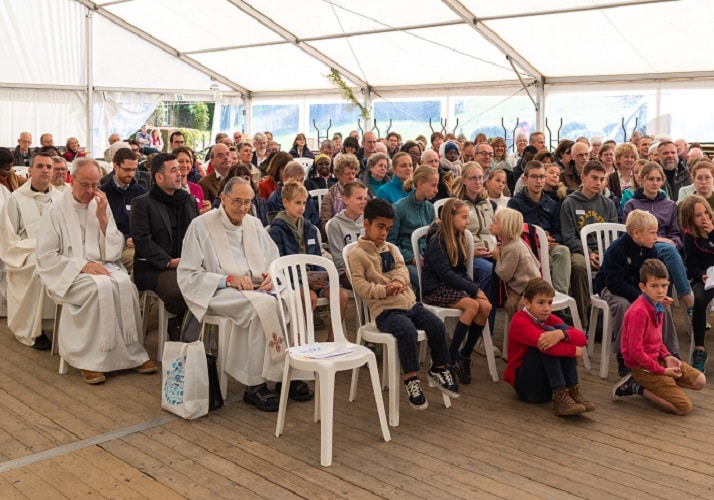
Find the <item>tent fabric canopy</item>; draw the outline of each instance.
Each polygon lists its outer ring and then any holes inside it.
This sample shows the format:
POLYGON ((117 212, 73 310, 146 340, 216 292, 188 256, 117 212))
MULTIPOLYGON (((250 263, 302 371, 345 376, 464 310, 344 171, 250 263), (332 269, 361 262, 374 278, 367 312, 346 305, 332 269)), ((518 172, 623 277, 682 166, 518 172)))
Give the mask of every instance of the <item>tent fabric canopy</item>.
MULTIPOLYGON (((714 81, 714 52, 705 50, 709 27, 714 21, 714 10, 706 0, 469 0, 299 0, 5 0, 0 3, 0 60, 4 61, 0 79, 0 109, 15 111, 0 126, 0 139, 7 141, 28 126, 28 114, 58 104, 41 125, 63 136, 78 136, 91 144, 114 127, 112 113, 123 107, 134 118, 145 113, 148 104, 180 95, 186 100, 266 102, 272 99, 306 99, 310 96, 339 96, 339 91, 326 77, 334 67, 367 105, 387 95, 393 99, 419 92, 460 92, 464 95, 504 88, 504 95, 513 95, 523 84, 536 104, 559 88, 597 83, 652 85, 677 85, 683 81, 711 88, 714 81), (116 96, 131 94, 130 107, 117 106, 116 96), (75 118, 84 111, 84 124, 75 118), (20 105, 34 98, 30 108, 20 105)), ((252 109, 246 107, 248 127, 252 109)))

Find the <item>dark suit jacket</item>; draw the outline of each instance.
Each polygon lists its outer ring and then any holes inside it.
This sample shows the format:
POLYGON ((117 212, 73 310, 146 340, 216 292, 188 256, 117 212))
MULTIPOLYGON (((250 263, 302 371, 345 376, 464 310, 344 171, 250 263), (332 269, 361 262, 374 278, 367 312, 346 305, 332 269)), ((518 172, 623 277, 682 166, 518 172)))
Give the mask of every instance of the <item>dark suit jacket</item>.
MULTIPOLYGON (((166 205, 153 197, 149 193, 133 198, 130 222, 131 235, 135 245, 134 268, 134 278, 136 286, 140 290, 155 289, 158 275, 165 270, 168 263, 172 258, 170 254, 173 244, 170 218, 166 205)), ((199 214, 194 197, 187 197, 183 208, 185 211, 187 224, 199 214)))
POLYGON ((216 172, 214 171, 204 177, 198 182, 199 186, 203 189, 204 195, 204 199, 212 203, 215 199, 219 192, 219 186, 220 180, 216 176, 216 172))

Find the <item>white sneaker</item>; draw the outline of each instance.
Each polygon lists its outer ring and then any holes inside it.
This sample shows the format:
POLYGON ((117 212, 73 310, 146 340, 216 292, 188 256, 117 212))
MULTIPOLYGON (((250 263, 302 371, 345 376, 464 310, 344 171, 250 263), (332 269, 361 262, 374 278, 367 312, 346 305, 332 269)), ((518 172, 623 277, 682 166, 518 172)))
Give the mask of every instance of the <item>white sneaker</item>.
MULTIPOLYGON (((482 356, 486 357, 486 352, 484 344, 483 337, 479 337, 474 348, 474 352, 482 356)), ((500 350, 494 345, 493 348, 493 353, 495 358, 500 358, 502 354, 500 350)))

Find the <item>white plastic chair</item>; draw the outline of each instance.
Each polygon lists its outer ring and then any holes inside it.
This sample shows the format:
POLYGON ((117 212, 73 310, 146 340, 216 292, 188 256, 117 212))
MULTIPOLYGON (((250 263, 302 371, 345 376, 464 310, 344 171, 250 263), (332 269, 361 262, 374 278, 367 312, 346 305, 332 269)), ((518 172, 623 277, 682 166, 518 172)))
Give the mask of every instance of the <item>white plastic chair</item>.
POLYGON ((300 164, 305 169, 306 177, 309 170, 313 165, 314 164, 314 160, 310 158, 298 157, 297 158, 293 158, 293 160, 300 164))
POLYGON ((148 314, 151 307, 151 302, 147 299, 152 298, 156 298, 159 317, 158 322, 157 353, 157 361, 161 361, 162 357, 164 344, 167 340, 168 332, 168 320, 176 316, 168 312, 165 308, 164 302, 151 290, 144 290, 143 293, 141 308, 142 312, 142 330, 145 338, 148 332, 148 314))
POLYGON ((13 170, 16 174, 25 178, 29 178, 29 171, 28 167, 22 166, 13 166, 13 170))
POLYGON ((317 198, 317 201, 318 213, 321 209, 322 201, 324 196, 328 193, 328 189, 313 189, 308 192, 310 198, 317 198))
MULTIPOLYGON (((488 364, 489 372, 494 382, 499 380, 495 358, 493 351, 493 344, 488 322, 487 322, 483 330, 482 336, 488 364)), ((424 307, 431 311, 446 323, 448 317, 458 319, 462 313, 460 310, 424 304, 424 307)), ((474 244, 473 237, 470 231, 466 229, 465 234, 467 258, 466 267, 470 278, 473 279, 473 270, 474 244)), ((414 231, 411 238, 412 244, 412 249, 415 256, 421 256, 419 248, 419 240, 427 234, 430 226, 424 226, 414 231)), ((418 277, 420 295, 419 300, 423 303, 421 292, 422 267, 420 258, 415 259, 418 277)))
POLYGON ((436 219, 439 219, 440 210, 443 205, 449 200, 453 198, 445 198, 443 199, 437 200, 434 204, 435 213, 436 219))
MULTIPOLYGON (((603 315, 602 341, 600 369, 600 377, 606 380, 609 370, 609 360, 611 352, 612 334, 610 310, 607 302, 598 295, 593 293, 593 272, 590 261, 586 252, 585 259, 589 292, 591 300, 591 309, 588 334, 588 350, 591 355, 594 351, 595 335, 597 323, 598 310, 602 311, 603 315)), ((622 233, 626 231, 625 225, 616 223, 597 223, 584 226, 581 230, 581 240, 584 251, 588 251, 588 239, 591 235, 596 239, 598 260, 602 263, 605 252, 611 243, 622 233)))
MULTIPOLYGON (((552 305, 552 311, 555 312, 568 308, 575 328, 583 332, 582 325, 577 308, 577 304, 574 298, 556 290, 552 305)), ((542 278, 552 285, 552 278, 550 270, 548 238, 544 230, 539 226, 534 225, 538 239, 541 269, 542 278)), ((510 326, 510 319, 507 313, 505 319, 503 346, 503 352, 507 354, 508 344, 508 333, 510 326)), ((591 366, 587 350, 583 352, 583 363, 586 369, 590 370, 591 366)))
POLYGON ((368 364, 383 437, 386 442, 391 440, 380 389, 376 358, 373 352, 366 347, 348 342, 344 335, 339 309, 335 307, 330 308, 331 320, 335 342, 315 342, 311 307, 303 307, 303 300, 300 291, 301 283, 306 283, 308 266, 319 266, 328 272, 330 300, 332 304, 339 304, 339 291, 338 276, 335 266, 329 259, 312 255, 299 254, 281 257, 270 264, 269 273, 280 298, 287 306, 287 316, 284 307, 279 308, 281 321, 289 347, 285 358, 279 409, 276 427, 276 438, 283 432, 288 399, 288 390, 293 370, 302 370, 315 373, 315 421, 321 420, 321 465, 326 467, 332 465, 333 408, 335 375, 337 371, 350 370, 368 364), (295 352, 298 347, 317 349, 327 351, 344 349, 349 351, 331 357, 313 358, 295 352))
MULTIPOLYGON (((369 342, 383 345, 382 378, 382 388, 389 390, 389 425, 395 427, 399 425, 399 400, 400 388, 399 377, 401 370, 396 338, 390 333, 381 332, 377 327, 368 309, 364 304, 360 295, 354 292, 354 297, 356 305, 358 326, 357 331, 356 343, 369 342)), ((350 392, 350 401, 355 400, 359 374, 359 367, 353 370, 350 392)), ((358 242, 353 242, 343 248, 343 257, 345 261, 347 273, 351 282, 351 277, 348 256, 358 242)), ((425 331, 418 330, 417 342, 423 345, 427 339, 425 331)), ((442 398, 446 409, 451 407, 450 397, 442 392, 442 398)), ((434 386, 430 379, 429 386, 434 386)))

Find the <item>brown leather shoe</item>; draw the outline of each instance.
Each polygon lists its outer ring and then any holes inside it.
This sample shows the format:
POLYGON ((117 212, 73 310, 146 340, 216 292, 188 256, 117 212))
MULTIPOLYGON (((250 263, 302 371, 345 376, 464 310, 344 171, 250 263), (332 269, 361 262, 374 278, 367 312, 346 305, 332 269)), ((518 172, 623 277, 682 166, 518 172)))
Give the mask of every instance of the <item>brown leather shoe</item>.
POLYGON ((103 383, 106 379, 104 374, 101 372, 92 371, 88 370, 80 370, 83 379, 87 384, 94 385, 103 383))
POLYGON ((144 374, 150 374, 158 372, 158 368, 154 361, 148 360, 140 366, 134 369, 139 373, 144 374))

